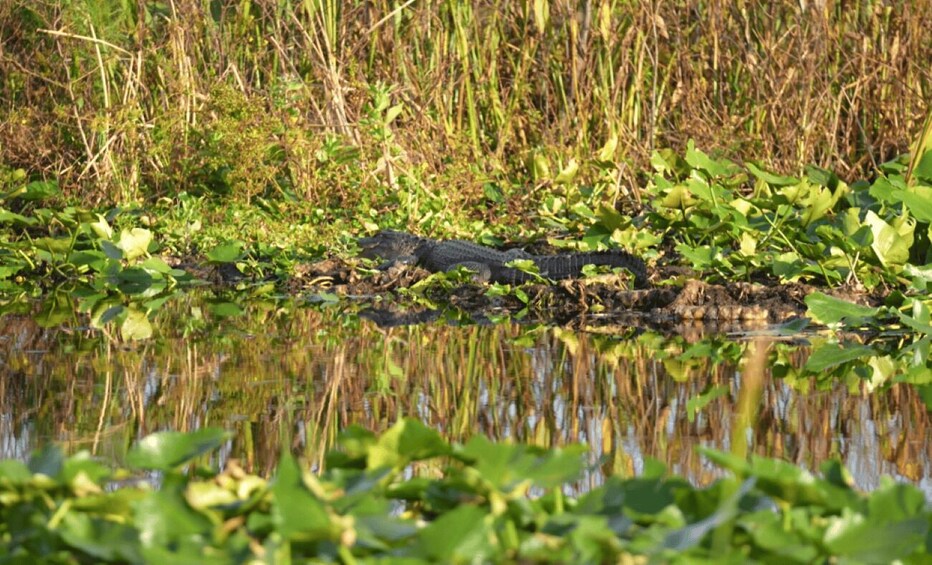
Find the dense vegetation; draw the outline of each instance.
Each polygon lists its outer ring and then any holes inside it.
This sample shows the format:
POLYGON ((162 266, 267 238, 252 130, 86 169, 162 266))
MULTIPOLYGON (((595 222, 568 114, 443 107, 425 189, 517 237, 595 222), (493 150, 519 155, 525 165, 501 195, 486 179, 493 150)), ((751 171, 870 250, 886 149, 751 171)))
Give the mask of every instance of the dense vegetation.
MULTIPOLYGON (((73 296, 92 327, 118 326, 114 341, 146 340, 161 305, 203 282, 204 266, 233 269, 241 297, 283 293, 305 264, 328 253, 347 258, 355 235, 387 227, 484 241, 550 238, 550 245, 588 249, 624 247, 658 267, 677 265, 708 281, 808 282, 823 288, 806 299, 811 319, 835 328, 883 330, 905 353, 896 358, 832 337, 814 353, 810 369, 846 379, 851 361, 870 358, 870 377, 927 385, 932 273, 932 117, 926 105, 931 85, 932 13, 915 2, 802 3, 594 2, 342 2, 332 1, 158 2, 9 0, 0 4, 0 310, 17 311, 36 296, 73 296), (859 305, 829 295, 842 287, 863 297, 859 305)), ((652 467, 639 479, 615 480, 578 497, 564 487, 579 477, 580 453, 495 444, 480 438, 452 446, 415 422, 404 422, 380 438, 352 429, 319 476, 304 475, 287 454, 271 482, 231 466, 223 471, 190 462, 224 441, 219 431, 144 439, 129 462, 137 470, 158 472, 157 486, 109 487, 126 476, 80 454, 67 458, 50 446, 29 463, 0 462, 0 539, 9 558, 36 552, 64 562, 162 560, 170 557, 232 559, 320 556, 347 561, 369 557, 451 560, 612 560, 631 555, 815 561, 831 555, 870 561, 907 560, 928 549, 930 515, 918 489, 889 483, 868 496, 852 492, 840 466, 828 464, 821 479, 781 462, 707 452, 708 458, 736 475, 701 490, 652 467)), ((491 288, 525 297, 521 289, 491 288)))
POLYGON ((108 491, 101 485, 120 476, 83 453, 66 458, 54 447, 40 452, 27 464, 11 460, 0 464, 0 536, 4 541, 0 555, 11 560, 38 553, 56 562, 274 562, 308 559, 354 563, 359 559, 390 558, 408 563, 535 562, 613 562, 629 560, 713 559, 717 562, 813 562, 835 557, 862 562, 919 562, 926 552, 932 518, 919 488, 887 482, 868 496, 852 491, 845 469, 827 463, 821 479, 782 461, 739 457, 707 450, 705 456, 733 474, 702 490, 667 474, 662 465, 650 461, 641 477, 625 480, 614 478, 584 494, 573 495, 570 487, 582 472, 580 447, 551 450, 495 443, 478 436, 462 445, 446 443, 435 431, 407 419, 378 437, 357 428, 346 430, 321 475, 305 474, 290 456, 284 456, 272 481, 247 473, 233 461, 221 473, 201 457, 224 443, 224 431, 208 428, 187 435, 169 432, 146 437, 128 456, 134 468, 160 472, 160 489, 141 484, 108 491), (404 470, 414 463, 429 476, 409 476, 404 470))

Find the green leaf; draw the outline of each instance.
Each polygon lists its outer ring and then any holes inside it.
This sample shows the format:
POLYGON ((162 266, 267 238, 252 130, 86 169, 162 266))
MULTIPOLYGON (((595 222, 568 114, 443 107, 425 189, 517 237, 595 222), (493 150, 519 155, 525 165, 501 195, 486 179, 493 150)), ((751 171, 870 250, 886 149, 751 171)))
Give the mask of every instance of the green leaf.
POLYGON ((127 260, 132 260, 138 257, 145 256, 148 252, 148 248, 153 239, 153 235, 149 230, 141 228, 133 228, 130 230, 122 230, 120 239, 117 245, 123 252, 124 256, 127 260))
POLYGON ((28 201, 37 201, 60 195, 60 191, 56 180, 49 180, 47 181, 34 181, 27 184, 24 192, 15 195, 15 197, 28 201))
POLYGON ((367 458, 367 468, 376 469, 383 467, 390 467, 397 468, 402 467, 413 461, 450 453, 450 447, 437 431, 414 419, 403 419, 387 430, 369 450, 367 458))
POLYGON ((604 228, 610 234, 623 225, 627 219, 612 206, 603 203, 597 209, 596 214, 598 221, 604 228))
POLYGON ((141 294, 152 288, 154 281, 153 276, 149 272, 142 268, 136 267, 130 267, 117 271, 116 276, 118 286, 120 290, 126 294, 141 294))
POLYGON ((229 433, 221 429, 215 428, 204 428, 191 432, 160 432, 149 435, 134 446, 127 455, 127 463, 135 468, 168 471, 189 463, 199 456, 219 448, 231 437, 229 433))
POLYGON ((0 209, 0 224, 7 223, 14 225, 16 227, 21 227, 34 225, 38 222, 35 218, 27 217, 4 209, 0 209))
POLYGON ((816 322, 828 325, 833 325, 844 322, 850 325, 858 325, 869 319, 874 318, 879 313, 880 309, 860 305, 827 295, 821 292, 813 292, 804 298, 808 308, 807 315, 816 322))
POLYGON ((421 531, 419 540, 420 549, 424 557, 440 563, 479 563, 489 560, 494 553, 490 541, 490 527, 488 523, 490 516, 487 511, 472 505, 462 504, 454 510, 443 515, 421 531))
POLYGON ((153 333, 153 328, 146 313, 133 309, 128 309, 126 317, 120 327, 121 336, 124 340, 129 341, 145 340, 151 338, 153 333))
POLYGON ((149 272, 161 274, 168 274, 173 270, 162 258, 153 256, 140 263, 139 267, 149 272))
POLYGON ((582 469, 584 449, 580 446, 572 446, 547 451, 529 446, 498 443, 494 443, 484 436, 478 435, 470 439, 458 453, 463 457, 474 460, 473 465, 482 477, 491 484, 503 490, 510 490, 520 483, 531 480, 535 485, 547 488, 553 488, 577 478, 582 469))
POLYGON ((831 191, 827 189, 819 189, 813 191, 806 200, 800 221, 803 227, 809 226, 813 222, 823 217, 833 207, 835 200, 831 191))
POLYGON ((111 242, 103 239, 100 243, 102 249, 104 253, 108 258, 113 260, 118 261, 123 259, 124 255, 123 251, 117 246, 111 242))
POLYGON ((832 367, 863 357, 874 355, 873 349, 867 346, 859 345, 840 347, 834 344, 823 344, 823 346, 816 348, 811 354, 805 365, 805 370, 813 372, 821 372, 832 367))
POLYGON ((385 112, 384 123, 385 125, 389 125, 400 115, 404 108, 404 104, 400 103, 396 105, 391 107, 385 112))
POLYGON ((77 549, 99 560, 113 562, 132 562, 139 563, 143 562, 139 546, 139 533, 131 526, 90 516, 86 514, 72 511, 65 514, 58 532, 62 537, 63 541, 73 548, 77 549))
MULTIPOLYGON (((928 149, 923 154, 913 172, 913 175, 917 178, 929 184, 932 184, 932 149, 928 149)), ((928 135, 925 139, 929 140, 928 135)))
POLYGON ((102 252, 94 250, 88 250, 86 251, 77 251, 72 253, 68 258, 68 262, 77 267, 87 267, 97 272, 104 272, 108 259, 106 255, 102 252))
POLYGON ((331 520, 324 505, 308 488, 304 483, 300 469, 290 453, 284 452, 279 465, 276 476, 272 483, 271 490, 273 495, 272 516, 278 533, 287 539, 319 539, 329 537, 331 529, 331 520))
POLYGON ((787 186, 797 184, 799 184, 800 180, 794 177, 784 176, 778 175, 764 169, 755 162, 749 161, 745 163, 745 165, 751 174, 757 178, 773 186, 787 186))
POLYGON ((32 477, 32 473, 23 461, 12 459, 0 460, 0 485, 9 484, 22 484, 28 482, 32 477))
POLYGON ((873 236, 872 248, 880 261, 886 267, 894 265, 903 265, 909 259, 909 250, 913 242, 912 229, 902 230, 897 230, 878 216, 872 210, 867 212, 865 221, 871 228, 873 236))
POLYGON ((619 140, 617 135, 613 134, 606 139, 606 141, 598 153, 597 160, 603 162, 613 162, 615 159, 615 155, 619 140))
POLYGON ((207 257, 211 262, 218 263, 232 263, 240 260, 244 257, 243 250, 242 242, 232 242, 219 245, 207 253, 207 257))
POLYGON ((907 315, 902 312, 897 310, 895 312, 901 323, 919 333, 923 333, 928 335, 932 335, 932 325, 928 322, 916 317, 907 315))
POLYGON ((576 178, 579 168, 578 162, 575 159, 571 158, 567 164, 558 174, 554 181, 555 184, 569 184, 576 178))
POLYGON ((705 171, 712 177, 724 177, 739 172, 738 167, 733 163, 725 159, 715 160, 711 159, 707 154, 695 148, 695 142, 691 139, 687 143, 687 150, 685 156, 685 160, 691 167, 705 171))
POLYGON ((97 235, 98 238, 106 240, 112 240, 112 229, 103 215, 97 213, 97 221, 86 223, 93 233, 97 235))
POLYGON ((910 519, 888 522, 877 519, 867 519, 862 515, 846 509, 839 518, 832 520, 825 533, 824 543, 828 550, 839 557, 847 557, 857 562, 866 563, 892 563, 921 552, 928 529, 928 519, 924 516, 916 516, 910 519))
MULTIPOLYGON (((895 190, 892 194, 893 198, 900 200, 905 204, 912 216, 919 221, 926 223, 932 223, 932 187, 917 186, 911 187, 907 190, 895 190)), ((926 154, 929 156, 932 152, 926 154)))
POLYGON ((687 410, 688 422, 694 422, 696 414, 717 398, 727 395, 730 387, 723 385, 707 388, 702 394, 693 397, 688 400, 686 406, 687 410))
POLYGON ((243 315, 245 312, 240 306, 232 302, 219 302, 217 303, 212 303, 208 304, 208 310, 214 315, 220 317, 234 317, 243 315))
POLYGON ((208 539, 213 526, 206 516, 195 511, 188 505, 183 496, 184 483, 172 477, 167 477, 159 490, 147 493, 145 497, 137 502, 134 514, 134 525, 138 530, 138 537, 144 548, 151 548, 162 554, 162 560, 176 552, 191 558, 198 556, 202 552, 205 538, 208 539))
POLYGON ((67 483, 71 483, 77 480, 81 477, 94 483, 98 484, 111 476, 111 471, 109 467, 94 459, 88 451, 81 451, 64 460, 60 475, 61 480, 67 483))

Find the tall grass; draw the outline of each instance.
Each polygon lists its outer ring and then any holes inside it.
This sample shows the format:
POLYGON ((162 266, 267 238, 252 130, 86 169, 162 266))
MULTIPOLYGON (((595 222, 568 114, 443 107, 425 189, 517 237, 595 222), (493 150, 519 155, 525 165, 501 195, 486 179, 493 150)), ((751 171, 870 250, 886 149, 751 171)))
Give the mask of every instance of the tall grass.
POLYGON ((633 2, 622 0, 463 2, 456 0, 249 0, 238 2, 96 0, 92 2, 7 0, 0 7, 0 167, 24 168, 34 176, 57 177, 70 192, 89 200, 122 201, 204 187, 251 197, 275 189, 320 203, 345 203, 362 191, 397 186, 395 172, 405 170, 427 183, 441 174, 447 190, 463 203, 481 194, 481 180, 501 177, 530 185, 535 179, 531 159, 542 154, 554 165, 591 157, 611 139, 620 182, 634 188, 655 147, 682 147, 690 137, 706 150, 721 150, 733 158, 761 160, 788 172, 810 163, 831 168, 846 177, 868 174, 877 164, 905 151, 921 126, 932 85, 932 11, 926 1, 733 3, 714 1, 633 2), (391 144, 374 142, 370 115, 373 89, 383 89, 404 111, 380 127, 391 129, 391 144), (355 175, 325 171, 334 142, 360 149, 355 175))

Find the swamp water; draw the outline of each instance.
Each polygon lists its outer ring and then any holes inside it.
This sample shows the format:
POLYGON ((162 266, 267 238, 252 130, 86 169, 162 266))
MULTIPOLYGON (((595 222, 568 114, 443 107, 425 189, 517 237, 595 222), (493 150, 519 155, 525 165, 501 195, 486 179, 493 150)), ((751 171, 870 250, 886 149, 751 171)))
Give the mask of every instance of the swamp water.
POLYGON ((812 348, 833 337, 829 334, 776 338, 777 332, 684 336, 629 329, 603 333, 510 322, 481 325, 457 325, 441 319, 418 325, 383 328, 359 316, 357 304, 309 305, 300 301, 232 303, 188 294, 169 300, 150 320, 132 311, 121 327, 90 328, 67 296, 0 316, 0 458, 26 459, 33 449, 53 440, 69 451, 84 449, 119 463, 134 440, 156 431, 221 427, 233 433, 218 462, 234 457, 249 470, 269 475, 284 447, 316 465, 342 428, 354 424, 379 432, 405 416, 416 417, 456 441, 475 434, 548 446, 584 441, 590 447, 591 481, 599 482, 605 472, 634 477, 651 457, 697 484, 707 484, 722 473, 695 453, 696 446, 782 458, 816 471, 825 459, 841 459, 860 489, 873 489, 885 474, 932 492, 932 461, 926 436, 930 418, 921 394, 913 385, 876 378, 884 372, 866 367, 896 368, 897 360, 883 353, 823 369, 806 369, 812 348), (120 332, 151 333, 149 339, 125 340, 120 332))

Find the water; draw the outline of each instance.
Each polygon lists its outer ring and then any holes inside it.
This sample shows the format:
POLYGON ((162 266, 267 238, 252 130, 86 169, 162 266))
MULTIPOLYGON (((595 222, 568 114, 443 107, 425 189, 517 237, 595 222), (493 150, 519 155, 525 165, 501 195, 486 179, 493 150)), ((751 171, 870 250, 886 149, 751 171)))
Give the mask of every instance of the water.
POLYGON ((421 325, 383 329, 357 315, 351 302, 322 307, 294 301, 245 303, 236 309, 222 300, 186 295, 166 303, 152 318, 153 338, 139 341, 123 341, 118 327, 88 328, 88 317, 59 302, 52 317, 46 304, 0 318, 0 457, 26 459, 33 449, 53 440, 72 452, 82 448, 119 463, 134 440, 156 431, 218 426, 234 433, 220 458, 237 458, 248 470, 269 474, 285 448, 316 466, 341 429, 354 423, 379 432, 406 415, 416 417, 458 441, 475 434, 548 446, 585 441, 590 447, 591 481, 599 482, 604 473, 636 476, 651 457, 698 484, 707 484, 721 473, 697 454, 696 446, 781 458, 816 471, 824 460, 838 458, 849 468, 858 487, 872 490, 885 474, 932 491, 927 407, 912 385, 886 383, 871 390, 872 382, 847 369, 839 375, 810 376, 803 370, 809 347, 766 337, 746 338, 666 336, 646 331, 619 336, 513 323, 455 326, 440 320, 421 325))

